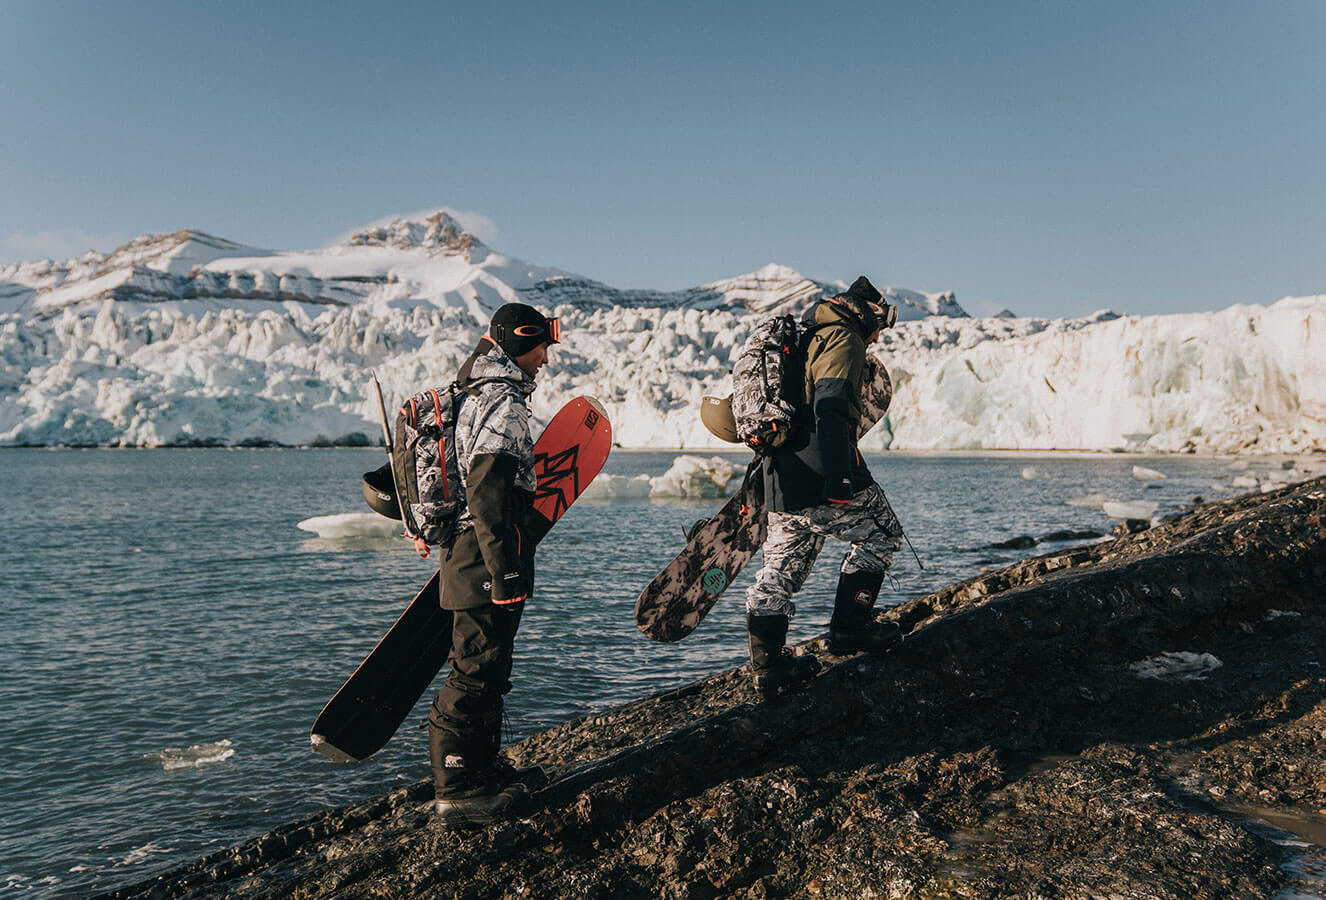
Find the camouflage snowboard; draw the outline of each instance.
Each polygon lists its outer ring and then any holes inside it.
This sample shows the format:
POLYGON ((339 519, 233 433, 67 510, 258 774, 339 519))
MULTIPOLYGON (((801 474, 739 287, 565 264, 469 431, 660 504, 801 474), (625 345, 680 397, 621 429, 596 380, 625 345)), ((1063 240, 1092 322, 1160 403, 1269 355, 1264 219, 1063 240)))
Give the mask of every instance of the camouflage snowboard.
MULTIPOLYGON (((691 633, 762 545, 767 534, 762 467, 758 458, 749 468, 741 489, 711 518, 692 529, 685 548, 640 594, 635 609, 635 621, 641 632, 653 640, 675 643, 691 633)), ((885 415, 892 397, 892 382, 882 361, 868 355, 862 385, 862 414, 857 439, 865 435, 885 415)), ((736 443, 729 398, 704 397, 701 412, 705 425, 720 438, 736 443)))

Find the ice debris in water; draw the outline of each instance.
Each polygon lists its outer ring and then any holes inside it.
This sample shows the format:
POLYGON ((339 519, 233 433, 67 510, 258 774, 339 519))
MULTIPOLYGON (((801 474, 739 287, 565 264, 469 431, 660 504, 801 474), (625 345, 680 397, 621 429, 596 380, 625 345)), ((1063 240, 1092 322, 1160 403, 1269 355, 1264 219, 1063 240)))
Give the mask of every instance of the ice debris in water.
POLYGON ((1185 651, 1165 653, 1129 664, 1129 669, 1140 678, 1165 679, 1187 681, 1204 680, 1206 674, 1222 666, 1223 662, 1210 653, 1197 653, 1185 651))
POLYGON ((384 535, 392 536, 400 532, 401 526, 398 521, 389 519, 374 513, 342 513, 308 518, 297 523, 299 529, 314 533, 321 538, 341 538, 384 535))
POLYGON ((667 472, 655 477, 640 475, 634 477, 601 475, 593 481, 582 495, 582 499, 601 500, 636 499, 715 499, 727 496, 727 483, 740 472, 740 467, 725 458, 717 456, 707 458, 690 455, 683 455, 676 458, 667 472))
POLYGON ((1167 479, 1166 475, 1156 470, 1140 466, 1134 465, 1132 469, 1132 477, 1137 480, 1144 481, 1158 481, 1167 479))
POLYGON ((727 483, 739 472, 739 467, 727 459, 717 456, 706 458, 689 455, 684 455, 677 458, 670 469, 661 476, 651 479, 650 498, 714 499, 726 496, 727 483))
POLYGON ((1102 493, 1094 493, 1075 497, 1067 501, 1067 504, 1074 507, 1101 509, 1106 502, 1110 502, 1111 498, 1107 495, 1102 493))
POLYGON ((1041 477, 1038 469, 1034 466, 1026 466, 1021 471, 1021 477, 1025 480, 1033 480, 1041 477))
POLYGON ((236 753, 230 740, 224 739, 217 742, 193 745, 186 748, 166 748, 160 752, 145 754, 144 759, 161 763, 163 770, 168 771, 190 768, 199 768, 228 760, 236 753))
POLYGON ((1135 501, 1105 501, 1101 507, 1104 513, 1111 518, 1118 519, 1150 519, 1154 514, 1158 506, 1154 501, 1139 500, 1135 501))
POLYGON ((139 865, 149 860, 153 854, 173 853, 177 847, 161 846, 152 841, 142 846, 131 850, 125 855, 121 857, 108 857, 115 868, 139 865))
POLYGON ((625 476, 600 473, 586 488, 580 496, 580 500, 635 500, 646 499, 650 496, 651 480, 648 475, 625 476))
POLYGON ((1233 479, 1232 483, 1235 488, 1255 488, 1260 484, 1256 476, 1244 475, 1233 479))

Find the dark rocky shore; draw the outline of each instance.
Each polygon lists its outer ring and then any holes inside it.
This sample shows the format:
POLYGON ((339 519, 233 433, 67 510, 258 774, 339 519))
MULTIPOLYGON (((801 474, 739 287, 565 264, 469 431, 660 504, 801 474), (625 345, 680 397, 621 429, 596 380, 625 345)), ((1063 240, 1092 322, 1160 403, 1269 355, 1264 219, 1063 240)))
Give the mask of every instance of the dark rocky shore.
POLYGON ((910 635, 884 657, 829 658, 821 640, 803 646, 831 664, 806 692, 778 702, 757 703, 743 671, 724 671, 687 688, 547 730, 509 749, 515 764, 544 764, 554 775, 528 818, 460 835, 429 825, 426 782, 298 823, 107 896, 122 897, 1115 897, 1138 898, 1271 897, 1284 888, 1326 893, 1326 760, 1326 478, 1276 491, 1202 506, 1147 531, 1034 558, 890 609, 910 635), (1146 677, 1135 664, 1171 652, 1188 652, 1189 676, 1146 677))

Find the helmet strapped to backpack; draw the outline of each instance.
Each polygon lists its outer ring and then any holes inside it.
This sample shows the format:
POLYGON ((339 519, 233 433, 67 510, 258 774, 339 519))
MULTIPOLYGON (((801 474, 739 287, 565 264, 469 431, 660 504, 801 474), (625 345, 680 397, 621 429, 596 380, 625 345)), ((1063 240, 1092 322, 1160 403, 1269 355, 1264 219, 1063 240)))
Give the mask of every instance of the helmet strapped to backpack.
POLYGON ((791 315, 777 315, 761 321, 739 350, 733 370, 733 392, 731 404, 739 438, 758 453, 768 453, 782 445, 790 435, 793 418, 800 400, 800 369, 803 364, 801 345, 803 333, 791 315))

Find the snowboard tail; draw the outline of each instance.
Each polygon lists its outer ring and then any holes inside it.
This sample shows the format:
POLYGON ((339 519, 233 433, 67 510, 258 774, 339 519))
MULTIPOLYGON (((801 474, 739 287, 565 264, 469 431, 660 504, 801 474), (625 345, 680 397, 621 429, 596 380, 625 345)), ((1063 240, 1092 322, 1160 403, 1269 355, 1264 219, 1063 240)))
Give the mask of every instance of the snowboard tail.
MULTIPOLYGON (((335 761, 361 761, 385 746, 447 661, 451 643, 452 614, 440 607, 440 572, 435 571, 402 614, 322 710, 311 728, 310 748, 335 761)), ((603 467, 611 448, 611 426, 602 407, 594 398, 582 397, 572 400, 558 412, 535 444, 536 495, 525 525, 525 535, 536 544, 541 541, 603 467)))

